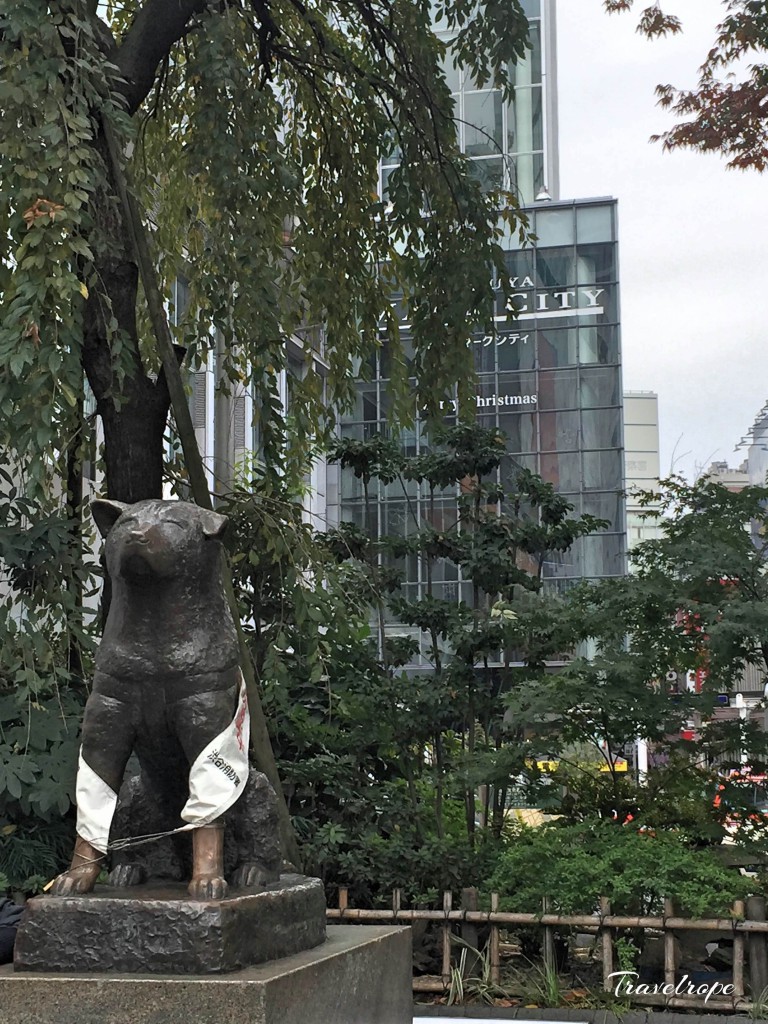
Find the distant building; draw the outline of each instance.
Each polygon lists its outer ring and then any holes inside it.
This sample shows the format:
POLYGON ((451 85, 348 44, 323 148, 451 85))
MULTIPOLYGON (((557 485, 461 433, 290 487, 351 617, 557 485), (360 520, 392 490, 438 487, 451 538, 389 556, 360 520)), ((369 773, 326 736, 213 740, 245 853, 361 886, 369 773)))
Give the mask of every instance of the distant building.
POLYGON ((705 473, 712 481, 720 484, 733 493, 737 493, 750 484, 750 476, 748 468, 748 460, 744 460, 738 468, 731 468, 726 461, 714 461, 705 473))
MULTIPOLYGON (((619 304, 617 203, 611 198, 564 200, 558 198, 558 167, 555 0, 522 0, 530 25, 531 52, 513 68, 515 90, 508 102, 490 82, 479 87, 468 72, 457 69, 447 54, 444 68, 454 99, 460 145, 484 187, 516 190, 537 241, 534 247, 521 248, 516 232, 502 239, 517 315, 513 317, 499 288, 495 336, 478 330, 472 339, 477 377, 476 422, 505 431, 509 442, 498 479, 503 488, 512 486, 519 467, 538 473, 573 504, 576 514, 588 513, 609 522, 608 530, 578 540, 567 553, 553 553, 543 572, 547 586, 563 590, 578 580, 624 575, 626 564, 619 304)), ((358 401, 341 419, 341 436, 363 439, 388 429, 390 343, 385 336, 367 377, 357 383, 358 401)), ((408 507, 391 486, 375 495, 376 521, 367 525, 375 532, 395 534, 405 531, 411 517, 421 518, 428 504, 424 495, 410 494, 408 507)), ((365 503, 359 481, 351 471, 340 474, 328 474, 328 520, 363 523, 365 503)), ((419 422, 401 438, 409 455, 428 449, 425 425, 419 422)), ((463 600, 471 587, 465 580, 447 580, 440 596, 463 600)), ((396 151, 381 162, 381 190, 385 196, 389 177, 399 163, 396 151)), ((410 565, 406 584, 416 593, 423 582, 416 564, 410 565)), ((409 357, 409 326, 405 310, 401 310, 401 338, 409 357)), ((444 42, 451 41, 445 24, 437 21, 434 29, 444 42)))
MULTIPOLYGON (((768 402, 757 415, 741 446, 748 445, 747 457, 735 470, 724 461, 713 462, 707 471, 708 476, 736 494, 748 485, 765 486, 768 479, 768 402)), ((759 664, 746 666, 741 678, 730 694, 722 694, 719 698, 720 707, 715 714, 715 720, 731 720, 739 718, 753 721, 765 729, 766 717, 761 703, 766 691, 767 671, 765 664, 761 660, 759 664)), ((752 533, 754 542, 762 545, 763 539, 757 531, 757 523, 752 523, 752 533)))
POLYGON ((641 492, 658 491, 660 475, 658 397, 654 391, 626 391, 623 396, 627 534, 627 541, 630 552, 638 544, 644 541, 659 538, 662 529, 656 520, 643 518, 646 514, 655 510, 657 505, 640 505, 641 492))
POLYGON ((752 426, 748 432, 747 439, 749 443, 747 458, 747 467, 749 478, 749 483, 754 486, 766 486, 768 479, 768 403, 765 404, 758 414, 752 426))
MULTIPOLYGON (((616 203, 609 199, 539 202, 526 210, 538 240, 535 248, 521 249, 508 238, 507 265, 517 287, 518 317, 510 318, 500 293, 495 336, 478 331, 472 340, 477 376, 476 415, 479 425, 501 429, 507 435, 507 449, 498 478, 502 487, 512 488, 519 467, 538 473, 573 504, 576 513, 588 513, 609 522, 607 530, 579 539, 567 552, 552 553, 542 572, 547 585, 561 590, 578 580, 624 575, 626 567, 620 344, 618 314, 616 203)), ((368 380, 358 382, 358 401, 341 419, 341 435, 362 440, 387 429, 389 397, 389 343, 385 336, 368 380)), ((365 524, 388 535, 405 531, 413 515, 421 519, 429 508, 428 493, 411 495, 409 506, 394 487, 382 487, 375 497, 378 521, 365 524)), ((350 520, 363 526, 368 512, 360 481, 350 469, 341 474, 338 492, 329 487, 329 520, 350 520)), ((409 455, 428 449, 425 425, 419 422, 401 438, 409 455)), ((466 601, 471 586, 457 579, 440 595, 466 601)), ((422 583, 415 561, 406 583, 416 590, 422 583)), ((408 322, 401 323, 401 337, 408 351, 408 322)))

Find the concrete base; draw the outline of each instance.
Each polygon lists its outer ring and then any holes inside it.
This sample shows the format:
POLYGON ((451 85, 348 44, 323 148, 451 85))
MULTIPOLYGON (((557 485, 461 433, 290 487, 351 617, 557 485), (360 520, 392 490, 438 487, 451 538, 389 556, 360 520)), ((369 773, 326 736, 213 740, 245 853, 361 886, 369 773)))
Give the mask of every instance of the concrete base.
POLYGON ((15 970, 48 973, 90 972, 201 975, 229 972, 290 955, 323 943, 326 929, 324 889, 319 879, 284 874, 279 881, 259 891, 234 891, 221 901, 190 900, 183 885, 130 887, 122 889, 98 886, 94 893, 83 896, 38 897, 29 902, 18 930, 14 958, 15 970))
POLYGON ((410 927, 337 925, 328 927, 328 937, 321 946, 276 961, 249 968, 224 976, 161 977, 157 975, 32 974, 14 973, 10 966, 0 968, 0 1019, 7 1024, 227 1024, 411 1024, 413 1010, 410 927))

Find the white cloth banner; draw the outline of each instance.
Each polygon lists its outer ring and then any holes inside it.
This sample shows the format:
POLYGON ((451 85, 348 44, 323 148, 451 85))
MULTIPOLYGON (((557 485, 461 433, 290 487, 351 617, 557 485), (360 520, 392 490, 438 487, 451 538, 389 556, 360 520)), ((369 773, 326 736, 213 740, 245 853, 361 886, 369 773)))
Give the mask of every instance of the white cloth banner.
MULTIPOLYGON (((244 790, 249 771, 248 757, 250 728, 245 682, 240 672, 237 709, 231 723, 205 747, 190 768, 189 779, 189 797, 180 815, 187 824, 161 835, 193 829, 212 823, 234 804, 244 790)), ((109 833, 117 802, 117 795, 86 762, 80 751, 76 789, 77 810, 77 833, 99 851, 107 853, 109 833)), ((125 848, 132 845, 132 838, 139 842, 162 835, 150 837, 134 837, 117 841, 115 847, 125 848)))
POLYGON ((240 672, 239 698, 235 715, 229 726, 205 747, 190 768, 189 783, 189 798, 181 813, 182 819, 189 823, 184 829, 194 828, 211 823, 233 805, 242 793, 248 778, 249 718, 245 682, 240 672))
POLYGON ((107 851, 110 826, 117 802, 117 795, 85 761, 80 749, 76 787, 77 816, 76 833, 101 852, 107 851))

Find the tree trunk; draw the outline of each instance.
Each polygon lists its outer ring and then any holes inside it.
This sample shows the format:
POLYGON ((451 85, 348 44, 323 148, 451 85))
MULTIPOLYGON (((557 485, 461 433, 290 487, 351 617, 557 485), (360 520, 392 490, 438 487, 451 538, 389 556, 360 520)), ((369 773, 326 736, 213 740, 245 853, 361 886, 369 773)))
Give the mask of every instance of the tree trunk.
MULTIPOLYGON (((155 378, 147 373, 140 354, 136 319, 139 273, 133 254, 130 231, 119 203, 113 197, 117 189, 113 187, 110 195, 94 195, 92 214, 101 232, 111 243, 108 250, 95 253, 99 287, 106 295, 93 291, 86 302, 83 358, 85 370, 96 400, 97 410, 103 426, 107 497, 128 503, 162 496, 163 442, 170 401, 164 373, 155 378), (111 319, 117 326, 117 332, 108 328, 111 319)), ((104 138, 98 141, 107 168, 111 167, 104 138)))
POLYGON ((169 403, 158 400, 158 396, 151 383, 136 379, 131 382, 129 400, 117 409, 109 397, 96 403, 104 429, 107 493, 110 498, 130 503, 145 499, 162 497, 163 443, 169 403))

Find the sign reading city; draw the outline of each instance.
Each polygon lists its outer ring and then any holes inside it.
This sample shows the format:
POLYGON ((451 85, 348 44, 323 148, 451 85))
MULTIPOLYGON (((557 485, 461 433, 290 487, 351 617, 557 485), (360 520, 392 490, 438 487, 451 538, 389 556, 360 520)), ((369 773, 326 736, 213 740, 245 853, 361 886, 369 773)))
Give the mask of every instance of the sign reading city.
MULTIPOLYGON (((529 272, 507 278, 512 292, 505 296, 501 295, 501 284, 497 279, 492 286, 498 297, 497 312, 493 319, 496 327, 492 333, 478 332, 468 340, 468 346, 497 347, 527 346, 530 342, 535 345, 537 329, 558 328, 557 320, 584 321, 586 325, 594 325, 596 320, 610 315, 610 295, 613 286, 581 285, 554 285, 544 289, 529 272)), ((407 311, 397 299, 391 303, 397 312, 401 331, 409 331, 411 324, 407 311)), ((594 276, 594 271, 581 269, 586 276, 594 276)))
POLYGON ((505 322, 511 312, 513 320, 532 320, 551 319, 567 316, 599 316, 605 312, 604 306, 600 304, 600 298, 605 292, 604 288, 577 287, 534 292, 534 283, 530 275, 523 278, 514 277, 510 279, 511 286, 517 290, 510 295, 506 307, 508 311, 495 317, 496 322, 505 322))
MULTIPOLYGON (((517 290, 510 294, 501 312, 493 317, 500 331, 494 335, 477 335, 469 344, 489 346, 494 343, 498 346, 506 345, 525 344, 530 340, 530 334, 503 332, 502 324, 514 324, 520 321, 533 321, 533 329, 538 321, 568 318, 593 318, 602 316, 607 312, 601 300, 607 289, 600 287, 558 287, 546 290, 537 290, 531 276, 509 278, 511 286, 517 290)), ((410 327, 409 317, 401 313, 399 329, 407 331, 410 327)), ((398 303, 393 301, 392 306, 397 309, 398 303)), ((495 289, 500 290, 497 283, 495 289)))

